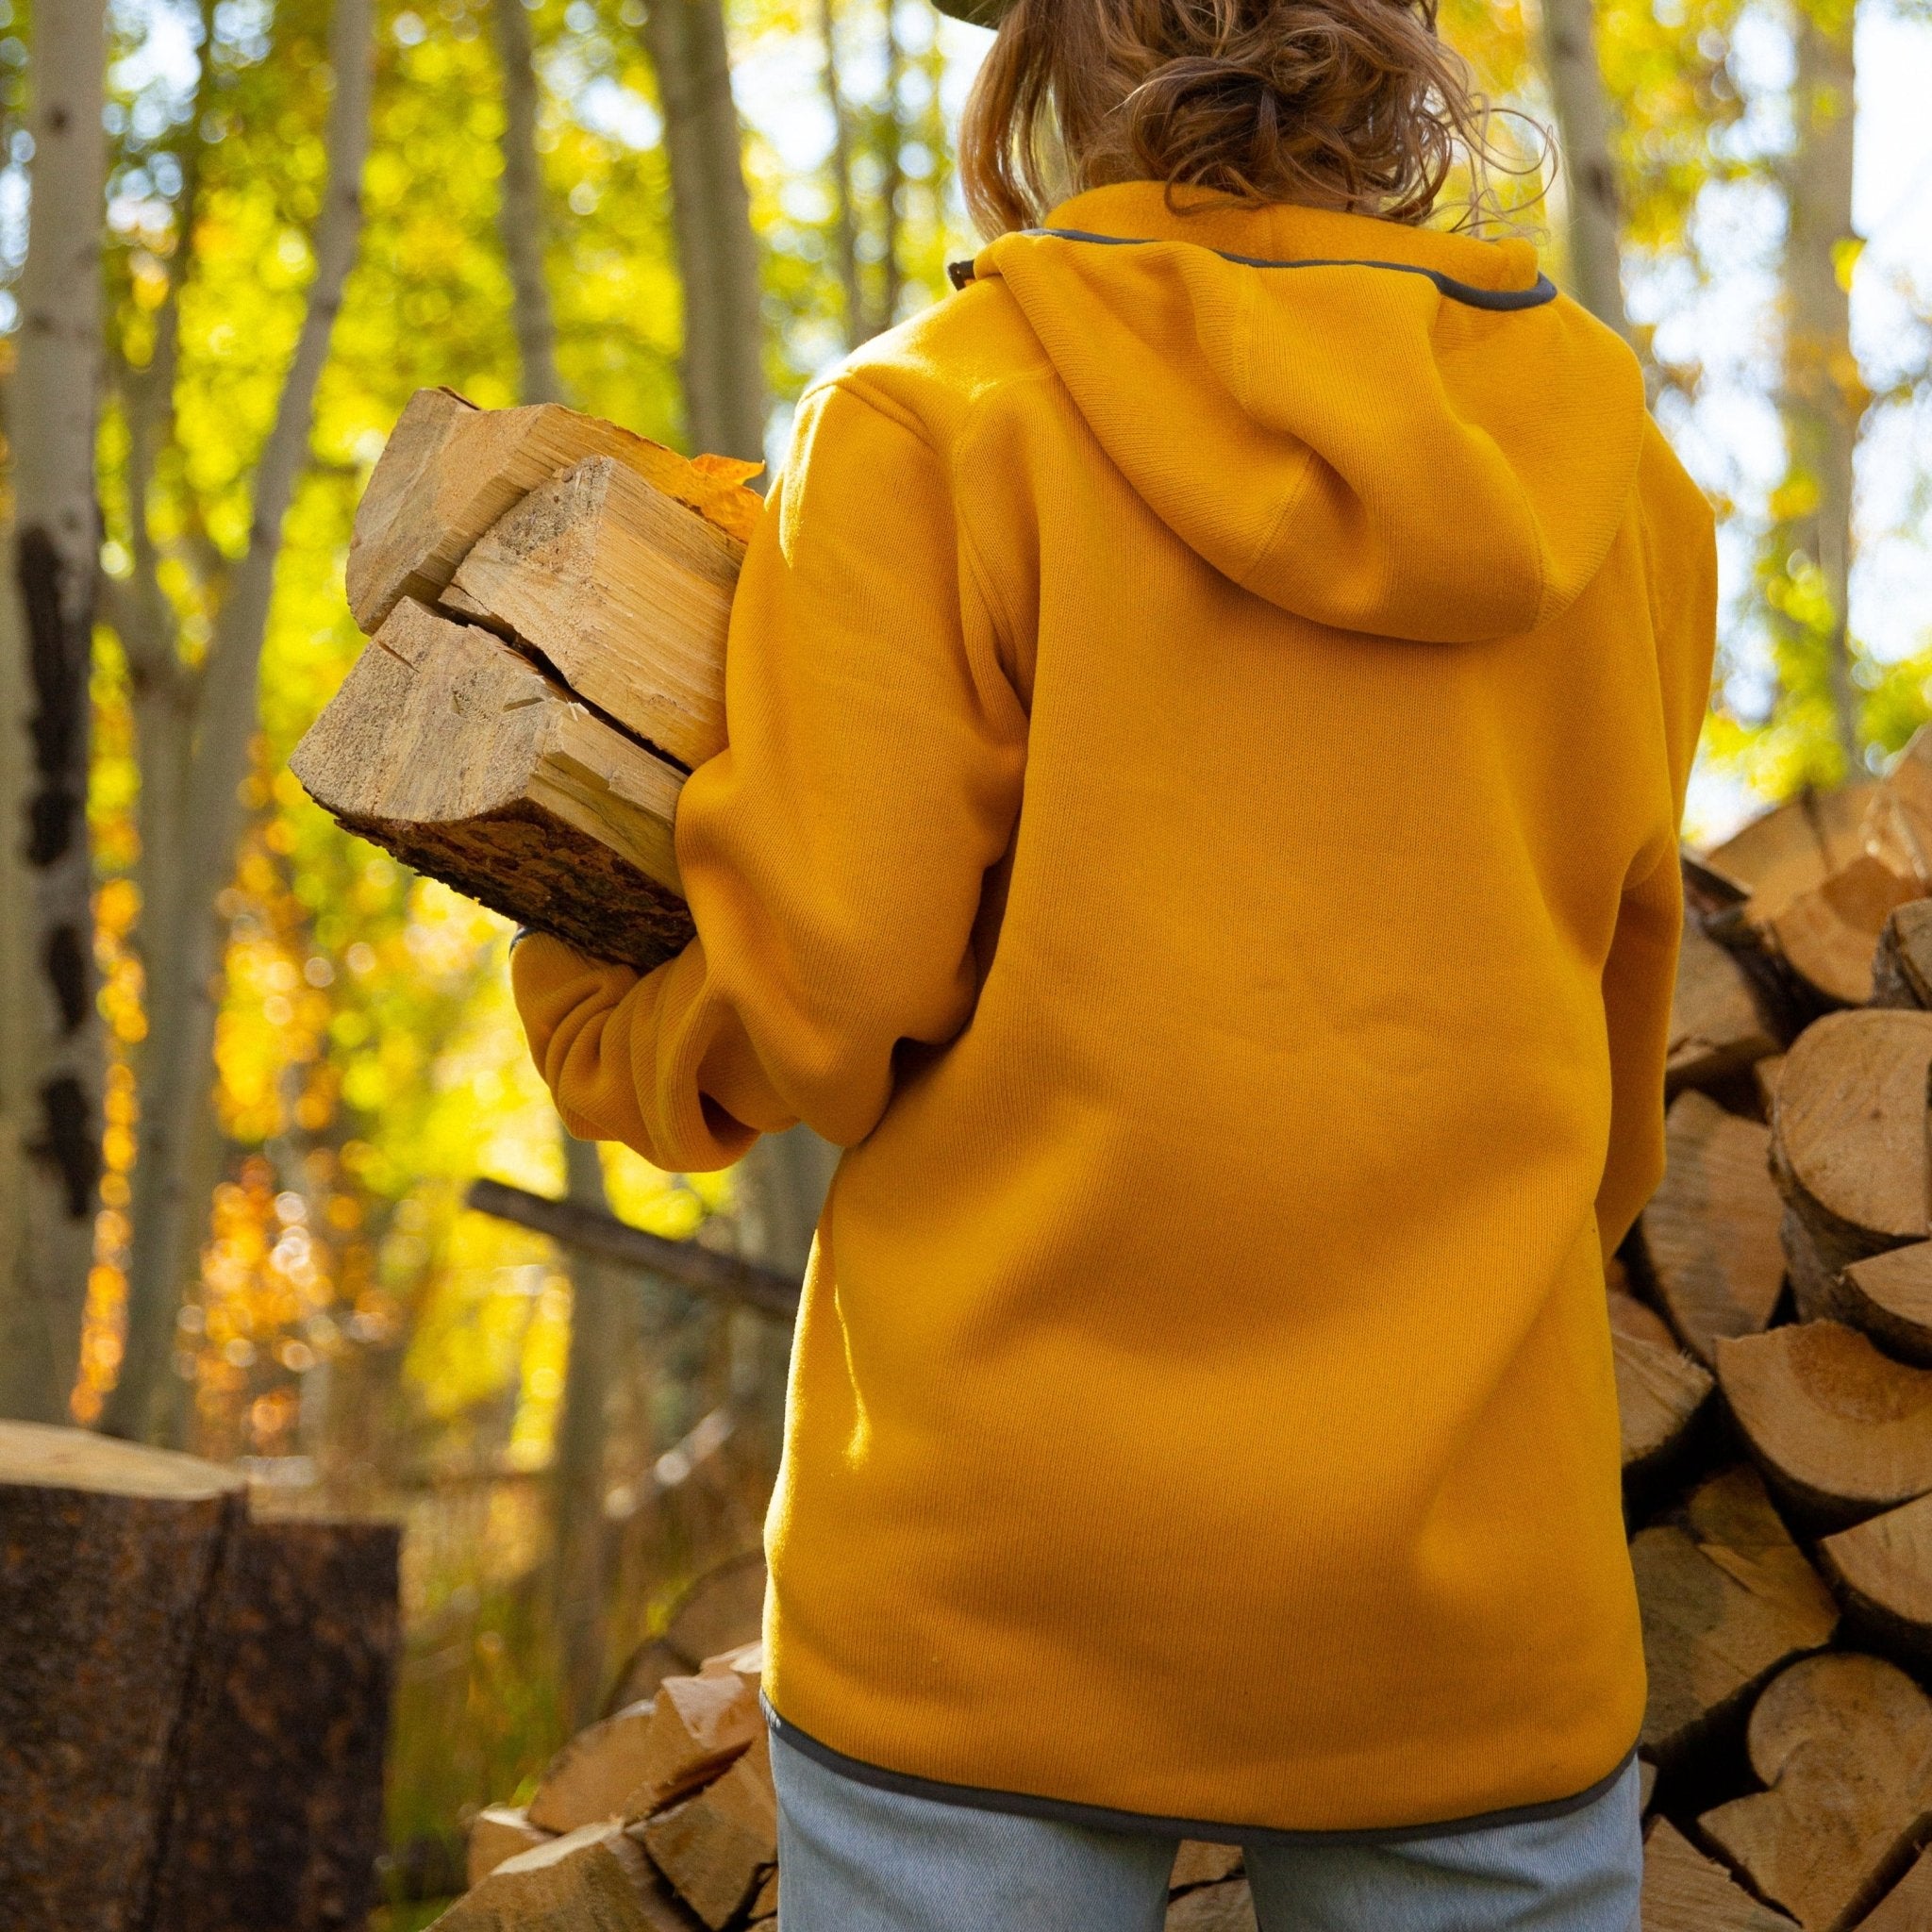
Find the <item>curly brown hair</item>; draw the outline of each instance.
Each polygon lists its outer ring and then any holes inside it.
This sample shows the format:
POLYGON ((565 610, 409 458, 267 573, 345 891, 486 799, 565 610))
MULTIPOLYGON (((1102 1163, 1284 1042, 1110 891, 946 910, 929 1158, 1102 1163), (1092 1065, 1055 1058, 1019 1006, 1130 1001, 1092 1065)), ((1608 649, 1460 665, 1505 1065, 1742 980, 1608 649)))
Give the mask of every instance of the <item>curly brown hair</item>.
POLYGON ((1471 225, 1491 212, 1487 170, 1501 163, 1488 128, 1491 114, 1462 59, 1437 36, 1436 0, 1015 0, 972 88, 961 132, 958 162, 969 212, 988 236, 1038 224, 1062 192, 1131 180, 1164 180, 1170 191, 1195 189, 1251 202, 1289 202, 1417 224, 1430 216, 1458 161, 1469 176, 1468 207, 1457 225, 1471 225))

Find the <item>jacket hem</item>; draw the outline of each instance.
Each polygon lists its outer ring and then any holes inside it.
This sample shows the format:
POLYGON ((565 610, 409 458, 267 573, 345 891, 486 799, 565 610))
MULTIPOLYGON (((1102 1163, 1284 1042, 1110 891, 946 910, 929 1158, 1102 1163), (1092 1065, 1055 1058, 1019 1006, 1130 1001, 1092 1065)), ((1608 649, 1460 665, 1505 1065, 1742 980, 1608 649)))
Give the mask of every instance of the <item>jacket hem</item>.
POLYGON ((1564 1816, 1584 1808, 1609 1793, 1638 1755, 1634 1742, 1609 1773, 1571 1796, 1488 1811, 1452 1820, 1404 1825, 1324 1828, 1292 1828, 1166 1816, 934 1779, 891 1770, 841 1753, 787 1721, 761 1691, 759 1700, 774 1743, 795 1750, 829 1771, 873 1788, 973 1809, 1008 1813, 1108 1832, 1154 1835, 1210 1842, 1291 1846, 1406 1841, 1459 1835, 1564 1816))

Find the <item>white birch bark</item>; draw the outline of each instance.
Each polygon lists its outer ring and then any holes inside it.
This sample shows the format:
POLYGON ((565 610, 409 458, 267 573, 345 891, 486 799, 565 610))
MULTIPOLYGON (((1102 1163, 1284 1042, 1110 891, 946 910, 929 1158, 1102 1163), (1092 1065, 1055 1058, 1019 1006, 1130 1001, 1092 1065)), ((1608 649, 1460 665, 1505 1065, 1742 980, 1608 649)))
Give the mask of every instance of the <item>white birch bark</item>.
POLYGON ((368 149, 371 75, 371 0, 336 0, 328 41, 335 87, 326 126, 329 180, 312 238, 315 267, 298 341, 257 469, 249 545, 228 579, 206 659, 194 679, 191 726, 166 747, 142 745, 142 791, 153 782, 177 811, 175 859, 163 894, 142 908, 142 957, 166 965, 165 997, 151 998, 135 1184, 135 1226, 128 1277, 128 1324, 121 1377, 108 1401, 103 1424, 112 1433, 137 1439, 169 1434, 177 1392, 171 1368, 175 1318, 183 1287, 192 1277, 202 1235, 219 944, 212 906, 232 872, 242 817, 238 800, 258 712, 258 672, 285 515, 309 442, 314 394, 361 229, 360 178, 368 149))
POLYGON ((1541 0, 1544 61, 1556 116, 1563 168, 1568 251, 1576 297, 1587 308, 1628 340, 1631 336, 1621 279, 1620 208, 1610 138, 1609 110, 1596 44, 1591 0, 1541 0))
POLYGON ((732 92, 727 36, 722 0, 651 0, 643 28, 646 49, 658 77, 671 184, 674 227, 683 294, 684 326, 683 375, 691 441, 694 449, 752 459, 763 458, 765 398, 758 262, 741 157, 741 129, 732 92))
POLYGON ((1783 272, 1784 341, 1782 409, 1787 440, 1787 494, 1796 506, 1778 541, 1803 553, 1818 569, 1829 611, 1822 639, 1836 744, 1849 774, 1861 771, 1862 737, 1848 637, 1848 588, 1853 548, 1854 459, 1866 397, 1850 340, 1849 282, 1857 244, 1851 213, 1855 148, 1855 15, 1852 4, 1799 0, 1794 25, 1796 70, 1791 100, 1797 142, 1787 170, 1788 225, 1783 272))
POLYGON ((100 1167, 102 1042, 94 1001, 91 858, 87 824, 92 608, 98 547, 92 452, 99 372, 104 171, 105 8, 96 0, 35 8, 31 71, 34 155, 17 364, 8 397, 14 499, 0 635, 0 841, 5 841, 4 1022, 0 1022, 0 1414, 65 1421, 77 1358, 100 1167))

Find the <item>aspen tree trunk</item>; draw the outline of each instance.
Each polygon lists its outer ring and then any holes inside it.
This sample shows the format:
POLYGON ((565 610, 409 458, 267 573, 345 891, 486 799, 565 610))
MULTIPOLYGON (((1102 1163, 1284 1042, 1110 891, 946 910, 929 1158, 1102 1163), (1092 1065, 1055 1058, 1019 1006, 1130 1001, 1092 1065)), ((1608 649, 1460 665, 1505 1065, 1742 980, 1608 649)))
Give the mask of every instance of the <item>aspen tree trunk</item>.
MULTIPOLYGON (((608 1269, 582 1256, 567 1257, 573 1290, 570 1341, 554 1465, 555 1557, 553 1619, 558 1637, 565 1715, 574 1730, 595 1718, 605 1665, 607 1574, 603 1499, 607 1420, 616 1341, 612 1304, 621 1288, 608 1269)), ((506 105, 500 225, 512 284, 514 322, 521 360, 521 396, 525 404, 566 401, 556 362, 554 312, 542 265, 546 226, 536 132, 539 91, 524 0, 491 0, 506 105)), ((604 1209, 608 1205, 597 1148, 563 1134, 567 1197, 582 1207, 604 1209)))
POLYGON ((501 142, 504 169, 499 221, 512 288, 513 316, 521 364, 521 399, 525 404, 565 401, 556 363, 554 314, 544 276, 545 225, 539 156, 535 145, 539 92, 527 14, 521 0, 491 0, 504 92, 505 127, 501 142))
POLYGON ((823 46, 822 85, 833 126, 833 143, 829 161, 835 205, 834 219, 835 256, 843 303, 843 336, 847 350, 856 348, 865 336, 865 307, 859 272, 851 163, 849 117, 839 74, 833 0, 820 0, 819 24, 823 46))
POLYGON ((369 142, 371 0, 337 0, 328 37, 334 89, 325 134, 330 177, 311 241, 316 263, 297 344, 256 472, 249 544, 225 587, 206 659, 194 680, 192 725, 163 747, 142 746, 143 793, 152 781, 179 816, 165 897, 142 906, 143 960, 163 970, 164 997, 151 997, 142 1085, 126 1340, 120 1379, 107 1405, 103 1427, 125 1438, 166 1434, 172 1424, 175 1392, 171 1369, 174 1324, 182 1286, 192 1272, 202 1232, 219 942, 212 905, 231 874, 241 819, 240 798, 257 723, 259 664, 285 517, 309 441, 314 393, 361 229, 360 178, 369 142), (156 750, 173 758, 172 768, 150 763, 156 750))
POLYGON ((1866 396, 1849 338, 1849 284, 1857 245, 1852 215, 1856 80, 1853 0, 1798 0, 1794 24, 1796 64, 1792 101, 1796 142, 1788 172, 1788 225, 1783 274, 1785 322, 1783 382, 1788 469, 1783 493, 1790 507, 1779 537, 1817 566, 1826 608, 1823 640, 1835 737, 1848 774, 1861 770, 1861 737, 1847 629, 1855 452, 1866 396))
POLYGON ((6 845, 0 1083, 0 1415, 64 1421, 76 1366, 100 1166, 102 1045, 94 1001, 91 854, 87 824, 92 634, 98 542, 92 453, 100 356, 100 260, 106 149, 102 120, 106 53, 104 8, 83 3, 36 8, 32 53, 34 164, 16 369, 8 399, 15 501, 0 649, 8 658, 0 688, 0 838, 6 845))
POLYGON ((1609 136, 1609 111, 1595 41, 1591 0, 1541 0, 1544 60, 1557 121, 1565 175, 1568 250, 1577 299, 1596 316, 1629 340, 1630 334, 1621 278, 1619 198, 1609 136))
MULTIPOLYGON (((676 246, 684 293, 685 355, 683 368, 690 437, 694 449, 752 458, 762 458, 765 405, 757 245, 742 167, 741 129, 732 92, 723 0, 652 0, 643 30, 663 106, 676 246)), ((751 1225, 762 1230, 754 1251, 776 1265, 802 1265, 837 1153, 801 1126, 758 1143, 743 1165, 751 1225)))
POLYGON ((886 56, 886 108, 883 131, 881 202, 881 280, 879 300, 869 333, 875 334, 894 325, 903 279, 899 258, 900 211, 899 199, 905 181, 903 156, 904 132, 900 120, 900 98, 906 61, 898 35, 894 0, 882 0, 886 56))
POLYGON ((683 377, 692 448, 756 460, 763 456, 765 404, 758 261, 741 158, 741 131, 732 90, 723 0, 652 0, 642 30, 660 94, 684 313, 683 377))

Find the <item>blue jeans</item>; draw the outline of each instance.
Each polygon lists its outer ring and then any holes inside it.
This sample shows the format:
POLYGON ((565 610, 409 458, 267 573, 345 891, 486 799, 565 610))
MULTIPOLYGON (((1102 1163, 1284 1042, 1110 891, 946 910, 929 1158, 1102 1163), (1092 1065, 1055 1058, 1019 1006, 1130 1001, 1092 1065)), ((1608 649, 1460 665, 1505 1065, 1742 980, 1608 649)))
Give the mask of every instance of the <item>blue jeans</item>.
MULTIPOLYGON (((1095 1830, 875 1789, 836 1773, 774 1737, 772 1757, 779 1805, 780 1932, 1161 1932, 1177 1840, 1154 1834, 1095 1830)), ((1636 1763, 1604 1795, 1570 1813, 1457 1833, 1390 1841, 1253 1845, 1245 1859, 1260 1932, 1638 1932, 1642 1857, 1636 1763)), ((1203 1927, 1253 1924, 1242 1913, 1202 1915, 1203 1927)))

